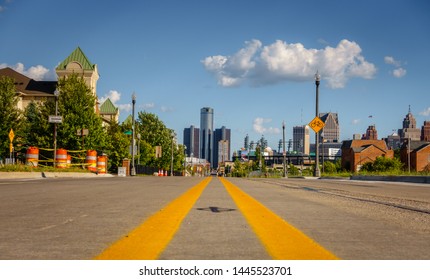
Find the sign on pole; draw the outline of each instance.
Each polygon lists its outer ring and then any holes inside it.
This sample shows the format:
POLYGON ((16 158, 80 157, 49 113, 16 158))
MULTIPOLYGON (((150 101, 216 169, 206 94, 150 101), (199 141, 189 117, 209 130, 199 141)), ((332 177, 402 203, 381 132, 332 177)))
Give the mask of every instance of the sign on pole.
POLYGON ((314 133, 318 133, 325 125, 325 124, 317 115, 308 125, 316 132, 314 133))
POLYGON ((62 116, 57 116, 51 115, 53 116, 49 116, 49 123, 62 123, 62 116))
POLYGON ((11 129, 9 133, 9 136, 10 142, 14 142, 13 141, 15 135, 13 129, 11 129))

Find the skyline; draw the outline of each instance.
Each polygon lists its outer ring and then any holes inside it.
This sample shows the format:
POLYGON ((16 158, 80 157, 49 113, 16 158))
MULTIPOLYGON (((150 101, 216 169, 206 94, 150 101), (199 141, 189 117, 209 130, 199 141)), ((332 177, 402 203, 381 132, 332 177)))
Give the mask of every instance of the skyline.
MULTIPOLYGON (((241 148, 246 134, 254 141, 264 135, 273 149, 282 137, 282 121, 286 122, 286 140, 292 138, 293 127, 309 123, 315 115, 315 84, 313 78, 317 70, 321 76, 319 112, 338 112, 341 140, 351 139, 354 133, 364 134, 369 125, 375 125, 380 139, 402 128, 402 120, 408 113, 409 105, 419 128, 430 118, 430 100, 425 82, 428 75, 430 36, 426 28, 430 25, 430 3, 424 1, 362 1, 351 6, 343 1, 331 1, 323 5, 318 1, 295 2, 270 0, 265 2, 229 1, 131 1, 127 3, 104 3, 77 1, 59 6, 53 1, 32 1, 0 0, 0 35, 12 43, 0 45, 0 68, 10 67, 37 80, 56 80, 54 68, 79 46, 93 64, 97 64, 100 75, 97 92, 100 99, 108 97, 120 108, 120 122, 131 113, 131 94, 137 93, 137 109, 157 114, 166 125, 176 131, 180 144, 183 129, 193 125, 198 127, 201 107, 214 108, 214 127, 228 126, 232 134, 232 151, 241 148)), ((311 143, 316 138, 311 131, 311 143)))

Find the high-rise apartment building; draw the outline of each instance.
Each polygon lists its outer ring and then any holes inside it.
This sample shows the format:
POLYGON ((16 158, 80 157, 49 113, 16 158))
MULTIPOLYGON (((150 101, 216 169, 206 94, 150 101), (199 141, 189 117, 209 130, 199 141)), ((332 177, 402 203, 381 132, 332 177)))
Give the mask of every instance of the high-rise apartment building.
POLYGON ((323 140, 328 143, 336 143, 340 142, 340 130, 338 118, 338 114, 336 113, 328 112, 330 113, 321 113, 320 112, 319 117, 325 124, 324 128, 320 131, 319 135, 320 135, 319 143, 322 143, 323 140))
POLYGON ((207 107, 201 108, 200 121, 200 158, 205 159, 210 163, 210 167, 213 168, 214 159, 213 155, 214 155, 213 149, 214 145, 214 138, 213 121, 214 109, 207 107))
POLYGON ((304 154, 308 155, 310 152, 310 130, 308 125, 303 125, 305 126, 297 126, 293 127, 293 151, 304 154))
POLYGON ((398 132, 399 136, 403 139, 409 139, 413 141, 420 141, 421 137, 421 131, 420 129, 416 127, 416 120, 412 113, 411 114, 411 109, 409 105, 409 110, 403 121, 403 125, 402 129, 399 129, 398 132))
POLYGON ((187 148, 186 153, 188 157, 194 157, 199 158, 200 155, 199 150, 199 146, 200 132, 199 128, 195 128, 193 125, 189 128, 185 128, 184 131, 184 135, 183 140, 184 144, 187 148))
POLYGON ((214 135, 214 157, 213 168, 217 168, 219 163, 227 161, 230 161, 230 153, 231 149, 230 145, 231 141, 231 130, 226 128, 227 127, 223 126, 219 129, 216 129, 214 135))

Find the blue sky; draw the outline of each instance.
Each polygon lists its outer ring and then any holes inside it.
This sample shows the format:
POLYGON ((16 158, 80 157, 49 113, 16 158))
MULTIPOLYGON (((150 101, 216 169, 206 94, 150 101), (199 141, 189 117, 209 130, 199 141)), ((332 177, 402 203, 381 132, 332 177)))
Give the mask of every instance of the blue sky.
POLYGON ((394 1, 298 1, 266 0, 262 1, 190 0, 94 1, 86 0, 64 1, 42 0, 0 0, 0 67, 12 67, 38 80, 56 80, 54 68, 79 45, 91 62, 98 65, 100 77, 97 87, 99 99, 110 97, 121 110, 121 121, 130 114, 131 96, 134 91, 137 96, 137 109, 155 113, 169 127, 175 130, 181 143, 183 129, 192 125, 199 126, 200 108, 208 106, 215 109, 215 127, 225 126, 232 130, 232 149, 242 148, 244 138, 248 133, 251 140, 257 140, 263 135, 274 149, 282 135, 282 121, 286 122, 286 139, 292 138, 292 126, 310 123, 315 114, 315 91, 314 74, 318 70, 321 76, 319 112, 338 112, 342 139, 351 139, 354 133, 364 133, 368 125, 376 125, 379 137, 385 137, 400 127, 410 105, 419 127, 430 118, 430 99, 428 78, 430 74, 430 2, 424 0, 394 1))

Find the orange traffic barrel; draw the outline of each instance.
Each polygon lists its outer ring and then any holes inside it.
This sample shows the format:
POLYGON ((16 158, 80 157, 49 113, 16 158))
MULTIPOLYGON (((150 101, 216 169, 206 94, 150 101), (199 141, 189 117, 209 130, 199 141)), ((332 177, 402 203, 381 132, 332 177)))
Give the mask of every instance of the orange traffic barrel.
POLYGON ((36 147, 29 147, 26 152, 26 164, 33 167, 37 167, 38 166, 39 154, 39 149, 36 147))
POLYGON ((67 168, 67 150, 63 149, 58 149, 56 152, 56 167, 61 168, 67 168))
POLYGON ((98 156, 97 159, 97 169, 98 173, 103 174, 107 173, 106 172, 107 158, 107 156, 98 156))
POLYGON ((67 154, 67 167, 71 167, 71 162, 72 158, 70 154, 67 154))
POLYGON ((86 162, 88 170, 93 171, 91 172, 96 172, 97 170, 97 151, 93 150, 88 150, 87 152, 85 164, 86 162))

